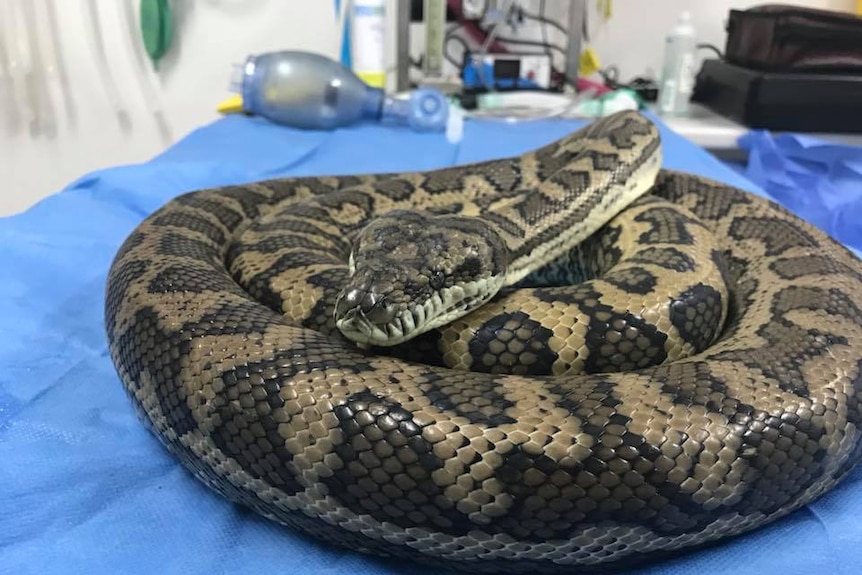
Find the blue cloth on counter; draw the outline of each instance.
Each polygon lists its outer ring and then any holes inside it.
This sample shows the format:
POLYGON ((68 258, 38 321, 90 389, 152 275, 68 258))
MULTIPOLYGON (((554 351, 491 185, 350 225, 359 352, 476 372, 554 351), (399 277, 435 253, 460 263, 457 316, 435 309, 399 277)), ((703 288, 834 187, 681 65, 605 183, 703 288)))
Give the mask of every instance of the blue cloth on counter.
MULTIPOLYGON (((392 564, 317 543, 223 501, 186 472, 137 421, 108 357, 102 320, 105 275, 120 243, 144 217, 177 194, 196 189, 287 175, 334 174, 427 169, 521 153, 563 136, 581 123, 559 120, 508 124, 501 122, 467 122, 464 140, 455 146, 437 134, 423 134, 377 126, 360 126, 328 133, 293 130, 235 115, 199 129, 151 161, 98 171, 87 175, 23 213, 0 220, 0 248, 5 269, 0 287, 0 460, 0 573, 49 575, 83 573, 171 573, 194 574, 283 572, 334 575, 432 573, 406 564, 392 564)), ((862 557, 862 469, 832 493, 775 524, 745 536, 634 572, 643 575, 690 573, 792 573, 856 574, 862 557)), ((665 167, 692 171, 763 195, 756 185, 661 125, 665 167)), ((816 212, 819 223, 840 222, 844 240, 857 245, 858 219, 816 212)), ((821 203, 829 214, 843 203, 823 198, 821 203)), ((805 217, 806 203, 796 205, 805 217)))
POLYGON ((745 176, 785 206, 827 232, 859 254, 862 249, 862 147, 836 143, 807 135, 791 134, 773 135, 770 131, 754 130, 740 138, 740 146, 748 153, 748 161, 741 171, 745 176))

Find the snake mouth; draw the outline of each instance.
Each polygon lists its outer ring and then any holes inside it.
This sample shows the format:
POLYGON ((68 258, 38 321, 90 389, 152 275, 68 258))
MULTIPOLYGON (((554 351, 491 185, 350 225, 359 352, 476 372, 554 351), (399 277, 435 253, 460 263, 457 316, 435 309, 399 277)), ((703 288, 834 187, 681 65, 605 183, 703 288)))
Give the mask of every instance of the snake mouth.
POLYGON ((359 309, 353 310, 336 321, 336 326, 344 336, 362 346, 391 347, 405 342, 421 334, 446 324, 465 315, 488 300, 496 294, 503 282, 503 278, 488 278, 454 286, 436 291, 423 302, 410 306, 397 313, 386 323, 376 323, 370 319, 359 309))

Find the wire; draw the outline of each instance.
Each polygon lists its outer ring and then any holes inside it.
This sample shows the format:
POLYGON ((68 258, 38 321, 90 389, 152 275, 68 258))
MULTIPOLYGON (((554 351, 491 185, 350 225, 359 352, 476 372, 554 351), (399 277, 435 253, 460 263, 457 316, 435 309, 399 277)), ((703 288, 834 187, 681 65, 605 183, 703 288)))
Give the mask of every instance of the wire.
POLYGON ((706 43, 696 44, 696 49, 702 49, 714 52, 719 59, 723 59, 724 56, 720 49, 714 45, 706 43))
POLYGON ((619 70, 617 66, 614 65, 610 65, 598 71, 599 74, 607 85, 613 88, 619 87, 619 70))
MULTIPOLYGON (((566 36, 568 36, 568 32, 565 27, 555 20, 546 17, 545 12, 545 0, 540 0, 539 14, 534 14, 522 9, 521 14, 524 18, 542 23, 544 29, 546 25, 550 25, 557 29, 561 33, 566 36)), ((546 42, 547 40, 543 33, 543 38, 546 42)))
POLYGON ((460 70, 462 67, 462 63, 460 63, 448 52, 448 45, 450 41, 454 40, 460 43, 464 52, 469 52, 469 46, 466 40, 455 34, 462 25, 458 24, 447 33, 444 38, 443 56, 454 66, 460 70))
POLYGON ((500 42, 505 44, 520 45, 536 46, 548 49, 554 50, 565 56, 565 50, 561 47, 553 44, 549 44, 539 41, 514 38, 507 38, 498 36, 496 39, 500 42))
POLYGON ((622 88, 630 89, 635 92, 646 101, 651 102, 655 101, 657 97, 658 86, 656 82, 650 78, 636 77, 627 82, 621 82, 618 66, 610 65, 598 71, 598 72, 607 87, 614 90, 622 88))
MULTIPOLYGON (((541 24, 540 28, 542 36, 542 41, 546 44, 545 48, 545 52, 548 56, 552 58, 551 50, 549 46, 547 23, 544 19, 546 8, 546 0, 540 0, 540 4, 539 8, 540 16, 544 20, 539 20, 541 24)), ((521 17, 526 17, 523 9, 521 12, 521 17)))

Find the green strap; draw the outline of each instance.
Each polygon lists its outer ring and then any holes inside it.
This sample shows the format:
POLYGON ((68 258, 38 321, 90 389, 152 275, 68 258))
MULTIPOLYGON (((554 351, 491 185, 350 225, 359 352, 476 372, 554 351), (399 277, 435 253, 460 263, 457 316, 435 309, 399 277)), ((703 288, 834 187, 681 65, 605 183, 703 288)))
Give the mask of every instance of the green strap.
POLYGON ((158 69, 158 62, 168 50, 171 44, 173 29, 171 12, 167 0, 141 0, 140 7, 141 33, 146 50, 153 63, 154 68, 158 69))

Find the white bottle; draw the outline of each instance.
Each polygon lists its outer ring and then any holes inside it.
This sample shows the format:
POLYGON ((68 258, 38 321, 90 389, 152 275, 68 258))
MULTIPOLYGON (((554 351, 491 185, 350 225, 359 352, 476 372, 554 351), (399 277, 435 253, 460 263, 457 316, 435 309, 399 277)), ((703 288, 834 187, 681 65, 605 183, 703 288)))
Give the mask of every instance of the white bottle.
POLYGON ((383 88, 386 84, 385 45, 386 0, 353 0, 352 38, 352 69, 367 84, 376 88, 383 88))
POLYGON ((694 27, 691 22, 691 14, 687 11, 680 14, 676 25, 670 35, 666 38, 664 59, 659 94, 659 112, 666 115, 684 115, 688 112, 689 104, 694 85, 695 77, 696 38, 694 27))

